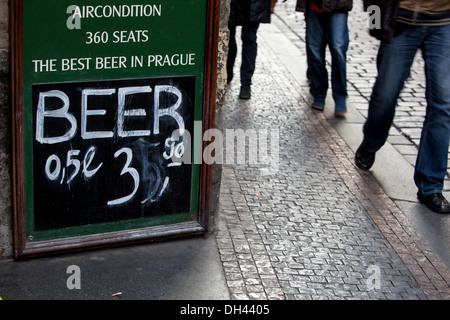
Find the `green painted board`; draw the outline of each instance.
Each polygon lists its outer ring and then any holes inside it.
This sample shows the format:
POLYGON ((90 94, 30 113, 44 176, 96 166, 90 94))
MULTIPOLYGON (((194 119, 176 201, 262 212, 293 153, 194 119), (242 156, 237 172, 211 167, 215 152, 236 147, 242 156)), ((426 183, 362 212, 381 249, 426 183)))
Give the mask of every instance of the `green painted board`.
POLYGON ((41 241, 192 221, 198 216, 199 164, 193 163, 187 148, 196 143, 194 130, 202 120, 205 60, 207 12, 207 0, 112 1, 23 0, 23 103, 25 204, 26 239, 31 242, 41 241), (173 134, 176 129, 180 135, 173 134))

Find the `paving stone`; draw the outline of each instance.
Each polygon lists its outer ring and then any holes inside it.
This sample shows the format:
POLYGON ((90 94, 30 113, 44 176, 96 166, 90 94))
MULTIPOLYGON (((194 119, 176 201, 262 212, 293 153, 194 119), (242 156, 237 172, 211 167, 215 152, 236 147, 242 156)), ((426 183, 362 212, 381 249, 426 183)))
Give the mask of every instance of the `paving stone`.
MULTIPOLYGON (((269 129, 279 131, 279 158, 278 171, 270 175, 261 175, 262 164, 227 164, 223 166, 220 198, 221 206, 217 235, 217 241, 232 299, 284 299, 288 300, 333 299, 427 299, 448 297, 450 281, 443 268, 430 263, 432 254, 414 233, 408 222, 371 175, 358 171, 353 164, 353 154, 322 115, 311 110, 308 105, 307 88, 299 87, 262 38, 258 44, 258 60, 252 88, 252 98, 246 101, 238 99, 239 81, 235 80, 229 85, 225 98, 223 127, 258 130, 269 129), (377 288, 370 287, 371 275, 380 281, 377 288), (369 272, 373 267, 376 274, 369 272)), ((374 62, 376 45, 370 38, 353 46, 368 57, 363 58, 352 51, 350 57, 357 64, 354 88, 371 86, 374 69, 366 65, 368 61, 374 62)), ((286 11, 284 19, 291 24, 301 50, 302 18, 286 11)), ((355 90, 351 100, 367 105, 369 90, 355 90)), ((352 32, 352 38, 363 38, 352 32)), ((238 56, 235 73, 240 64, 238 56)), ((414 97, 416 89, 407 99, 414 97)))
MULTIPOLYGON (((362 2, 355 1, 353 9, 349 14, 348 22, 350 43, 347 55, 347 75, 349 95, 349 103, 358 104, 357 108, 365 118, 367 114, 368 102, 377 73, 376 68, 376 58, 379 42, 368 34, 367 21, 368 14, 363 11, 362 2)), ((393 126, 399 130, 403 136, 407 137, 412 146, 417 148, 419 144, 422 125, 425 118, 426 103, 425 96, 425 84, 424 63, 420 50, 416 55, 411 70, 411 75, 406 81, 399 98, 393 126), (411 121, 403 121, 404 112, 411 116, 411 121), (412 127, 418 130, 408 130, 412 127)), ((295 35, 293 39, 299 48, 304 47, 305 27, 304 14, 295 12, 295 3, 277 3, 275 14, 286 23, 295 35)), ((327 53, 327 61, 330 62, 329 53, 327 53)), ((450 166, 447 175, 450 177, 450 166)), ((446 183, 445 189, 449 188, 446 183)))

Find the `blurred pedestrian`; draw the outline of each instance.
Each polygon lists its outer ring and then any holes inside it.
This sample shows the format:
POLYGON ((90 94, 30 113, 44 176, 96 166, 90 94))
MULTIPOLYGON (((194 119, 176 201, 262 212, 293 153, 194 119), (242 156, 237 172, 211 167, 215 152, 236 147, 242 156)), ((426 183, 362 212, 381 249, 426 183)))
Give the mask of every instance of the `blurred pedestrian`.
POLYGON ((297 0, 296 11, 305 10, 306 32, 306 39, 308 66, 308 77, 310 81, 310 92, 314 99, 311 107, 316 110, 323 111, 325 107, 325 102, 328 89, 328 74, 326 64, 326 48, 328 44, 331 55, 331 76, 332 94, 335 105, 335 115, 341 117, 345 115, 347 111, 346 101, 347 97, 346 56, 349 43, 348 26, 348 12, 352 10, 353 4, 353 0, 297 0))
POLYGON ((393 120, 398 97, 410 73, 410 69, 417 51, 421 49, 425 65, 426 87, 426 92, 425 96, 427 105, 414 172, 414 180, 418 190, 417 196, 420 201, 433 211, 440 213, 450 213, 450 204, 442 194, 444 180, 447 170, 448 153, 450 134, 450 0, 392 0, 391 1, 365 1, 366 6, 378 2, 382 5, 381 12, 385 12, 387 16, 381 17, 381 21, 396 21, 396 24, 383 24, 382 29, 370 33, 381 40, 377 58, 378 75, 375 82, 369 104, 368 116, 363 128, 364 138, 355 155, 355 162, 358 167, 364 170, 369 170, 375 161, 375 154, 386 142, 393 120))
POLYGON ((236 26, 242 26, 241 34, 242 44, 242 60, 240 70, 240 76, 241 86, 239 96, 242 99, 250 99, 251 95, 251 89, 252 79, 255 69, 257 50, 257 33, 260 23, 270 23, 270 16, 276 1, 272 0, 231 0, 230 9, 230 13, 228 25, 230 33, 229 48, 227 63, 227 81, 231 82, 233 75, 233 69, 237 53, 236 34, 236 26))

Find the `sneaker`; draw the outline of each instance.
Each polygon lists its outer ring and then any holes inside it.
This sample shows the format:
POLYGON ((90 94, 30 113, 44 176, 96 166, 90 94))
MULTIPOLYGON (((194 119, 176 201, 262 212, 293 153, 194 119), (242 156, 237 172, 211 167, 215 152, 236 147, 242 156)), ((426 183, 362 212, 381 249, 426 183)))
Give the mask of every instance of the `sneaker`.
POLYGON ((242 85, 240 89, 239 98, 242 99, 246 100, 250 99, 251 95, 250 85, 242 85))

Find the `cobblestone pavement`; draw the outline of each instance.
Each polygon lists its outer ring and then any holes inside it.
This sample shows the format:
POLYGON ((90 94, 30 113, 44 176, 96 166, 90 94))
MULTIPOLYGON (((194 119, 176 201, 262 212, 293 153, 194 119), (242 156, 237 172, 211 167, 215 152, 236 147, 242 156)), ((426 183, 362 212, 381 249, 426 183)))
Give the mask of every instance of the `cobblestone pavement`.
MULTIPOLYGON (((379 41, 369 35, 367 26, 368 13, 364 12, 362 6, 362 1, 354 1, 354 8, 349 14, 349 31, 350 43, 347 55, 347 74, 349 101, 365 118, 367 114, 368 103, 377 72, 376 67, 376 57, 379 45, 379 41)), ((407 80, 399 98, 393 125, 389 141, 411 164, 415 164, 416 156, 426 109, 424 63, 419 50, 411 69, 411 75, 407 80)), ((277 5, 275 14, 294 35, 291 39, 301 50, 305 51, 305 28, 304 13, 295 12, 295 1, 289 0, 283 4, 280 0, 277 5)), ((450 191, 449 170, 444 188, 446 192, 450 191)), ((327 62, 331 61, 328 53, 327 62)))
MULTIPOLYGON (((258 134, 267 130, 270 140, 277 138, 270 133, 279 133, 279 170, 267 176, 261 173, 266 164, 261 160, 253 164, 226 163, 223 167, 218 229, 216 238, 230 293, 232 299, 416 299, 450 299, 450 272, 412 227, 393 201, 386 195, 371 173, 359 171, 353 164, 353 153, 321 113, 314 113, 306 103, 307 92, 301 89, 264 40, 260 37, 256 72, 253 81, 251 101, 238 100, 239 81, 235 80, 229 85, 223 108, 224 128, 250 130, 258 134)), ((368 80, 358 88, 369 88, 370 84, 368 80)), ((361 99, 361 108, 367 102, 361 99)), ((260 142, 266 137, 259 135, 260 142)), ((359 68, 365 68, 362 61, 359 68)))

